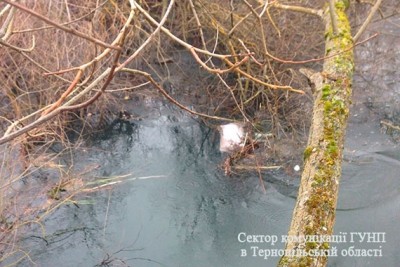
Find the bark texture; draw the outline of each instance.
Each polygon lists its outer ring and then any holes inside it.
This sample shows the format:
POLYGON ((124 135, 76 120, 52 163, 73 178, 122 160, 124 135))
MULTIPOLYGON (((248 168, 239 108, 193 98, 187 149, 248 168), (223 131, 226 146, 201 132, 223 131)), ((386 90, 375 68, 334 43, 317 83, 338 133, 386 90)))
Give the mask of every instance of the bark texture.
POLYGON ((354 67, 353 60, 353 40, 351 35, 349 22, 345 11, 347 7, 346 1, 340 0, 334 0, 334 14, 337 20, 338 31, 336 35, 332 28, 332 22, 328 7, 324 12, 326 51, 326 59, 323 66, 323 72, 315 74, 310 78, 316 87, 312 123, 309 136, 308 145, 304 153, 304 169, 301 179, 301 183, 289 233, 290 237, 286 245, 285 255, 281 259, 278 266, 326 266, 327 258, 333 251, 329 247, 329 242, 320 237, 326 237, 332 235, 334 226, 342 159, 342 155, 345 133, 351 98, 351 86, 354 67))

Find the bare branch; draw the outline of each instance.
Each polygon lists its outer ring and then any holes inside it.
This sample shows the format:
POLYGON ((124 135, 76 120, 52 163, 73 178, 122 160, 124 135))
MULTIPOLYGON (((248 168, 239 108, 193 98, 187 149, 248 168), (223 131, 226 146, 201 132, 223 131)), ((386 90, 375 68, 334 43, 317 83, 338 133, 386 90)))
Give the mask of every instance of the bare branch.
POLYGON ((382 121, 380 122, 383 126, 384 125, 389 128, 399 131, 400 131, 400 126, 395 125, 387 121, 382 121))
POLYGON ((15 126, 21 124, 21 120, 16 121, 10 126, 6 133, 9 133, 9 134, 5 134, 0 140, 0 145, 10 141, 23 134, 27 133, 33 129, 46 122, 50 120, 62 112, 69 111, 85 107, 89 105, 99 98, 113 78, 121 52, 122 49, 118 50, 115 58, 113 67, 110 69, 108 77, 105 83, 103 84, 102 89, 86 102, 72 106, 65 106, 59 107, 42 116, 38 119, 31 123, 11 133, 10 132, 11 126, 15 126))
POLYGON ((271 7, 273 7, 290 11, 299 12, 308 14, 320 17, 321 19, 323 15, 323 10, 321 9, 315 9, 299 6, 287 5, 278 3, 276 0, 275 2, 271 4, 271 7))
POLYGON ((36 42, 35 41, 35 37, 36 36, 32 35, 32 46, 29 48, 22 48, 12 45, 8 43, 7 43, 1 39, 0 40, 0 44, 10 48, 17 51, 22 52, 32 52, 35 47, 36 42))
POLYGON ((25 12, 30 14, 35 17, 51 25, 64 31, 82 38, 97 44, 103 47, 117 50, 122 48, 114 46, 108 44, 102 41, 87 35, 83 33, 70 28, 64 26, 53 21, 34 11, 29 9, 26 7, 17 3, 13 2, 10 0, 1 0, 25 12))
POLYGON ((334 0, 329 0, 329 9, 332 25, 332 27, 334 35, 337 35, 338 33, 338 24, 336 16, 334 0))
MULTIPOLYGON (((8 38, 11 34, 12 30, 12 26, 14 17, 15 9, 13 6, 9 12, 7 17, 3 23, 2 27, 0 29, 0 39, 3 40, 7 40, 8 38)), ((5 9, 7 12, 7 10, 5 7, 4 9, 2 12, 2 16, 5 12, 3 12, 5 9)))
MULTIPOLYGON (((4 46, 14 50, 15 51, 19 53, 29 61, 39 68, 46 72, 51 72, 47 68, 43 66, 29 56, 28 56, 26 52, 30 52, 30 48, 28 49, 23 49, 9 44, 5 42, 0 40, 0 44, 4 45, 4 46)), ((56 75, 56 77, 66 82, 70 82, 68 80, 58 75, 56 75)), ((32 48, 33 50, 33 45, 32 48)))
POLYGON ((232 71, 233 70, 237 68, 241 65, 247 61, 248 61, 249 57, 247 56, 244 57, 241 61, 230 66, 230 68, 224 70, 213 68, 208 67, 199 57, 193 48, 193 47, 189 49, 189 50, 197 62, 205 69, 211 73, 221 74, 232 71))
POLYGON ((175 105, 184 110, 190 113, 190 114, 205 118, 217 120, 227 121, 231 121, 232 122, 236 120, 215 116, 213 116, 198 112, 192 110, 180 103, 172 97, 154 80, 149 73, 138 70, 126 68, 125 68, 121 70, 127 72, 134 74, 138 74, 144 76, 160 93, 175 105))
POLYGON ((196 21, 197 26, 199 31, 200 36, 203 47, 203 49, 207 49, 204 37, 204 35, 201 23, 196 11, 194 4, 192 0, 189 0, 190 7, 196 21))
POLYGON ((68 88, 62 95, 59 100, 52 105, 42 113, 42 117, 43 116, 54 110, 59 107, 66 98, 73 90, 76 86, 80 80, 83 74, 83 69, 80 69, 77 73, 73 81, 68 88))
MULTIPOLYGON (((230 68, 230 69, 234 70, 239 73, 251 80, 255 82, 268 87, 272 89, 282 89, 304 94, 302 90, 295 89, 290 86, 283 86, 271 84, 262 81, 254 77, 240 69, 237 65, 228 60, 229 57, 233 57, 230 55, 226 55, 216 54, 209 51, 197 48, 189 44, 177 37, 173 34, 165 27, 161 26, 160 30, 165 34, 175 41, 183 46, 190 51, 193 51, 218 58, 223 60, 230 68)), ((155 25, 159 26, 160 24, 149 15, 140 5, 135 2, 136 7, 149 21, 155 25)))
MULTIPOLYGON (((105 1, 95 8, 86 14, 76 19, 69 21, 70 22, 61 23, 63 26, 75 23, 82 20, 90 15, 94 13, 104 6, 108 1, 109 0, 105 0, 105 1)), ((35 28, 19 30, 15 30, 11 33, 13 34, 20 33, 24 33, 37 31, 54 28, 54 26, 49 25, 47 26, 46 26, 35 28)))
MULTIPOLYGON (((230 55, 225 55, 213 53, 209 51, 201 49, 194 47, 176 36, 170 32, 166 27, 161 26, 161 31, 173 40, 187 49, 191 49, 192 48, 198 53, 204 54, 206 55, 215 57, 223 60, 224 59, 232 56, 230 55)), ((140 5, 135 2, 134 3, 135 7, 153 24, 156 26, 161 25, 157 21, 150 16, 147 11, 143 9, 140 5)))
POLYGON ((2 17, 11 7, 11 6, 7 4, 0 12, 0 17, 2 17))
POLYGON ((372 7, 370 12, 368 16, 361 27, 360 28, 356 34, 353 38, 354 41, 357 41, 365 30, 368 25, 372 19, 374 15, 379 8, 382 2, 382 0, 377 0, 374 6, 372 7))
MULTIPOLYGON (((240 69, 241 68, 236 68, 235 70, 242 75, 250 80, 251 80, 259 84, 263 85, 272 89, 281 89, 291 91, 302 94, 304 94, 304 91, 292 88, 291 86, 285 86, 270 84, 262 81, 252 76, 246 72, 240 69)), ((234 65, 233 63, 226 59, 225 58, 225 62, 230 66, 233 67, 234 65)))
MULTIPOLYGON (((107 69, 102 73, 88 86, 78 94, 73 97, 61 106, 57 104, 60 103, 69 95, 71 94, 76 85, 78 74, 75 78, 74 81, 63 95, 56 103, 55 108, 43 113, 41 117, 33 122, 13 132, 11 130, 24 121, 38 113, 40 111, 37 111, 15 122, 9 126, 6 133, 0 140, 0 144, 5 143, 35 128, 45 122, 48 121, 62 112, 75 110, 78 109, 83 108, 91 104, 101 96, 112 79, 115 72, 117 72, 124 68, 127 64, 137 57, 138 54, 149 44, 152 39, 159 31, 163 24, 164 24, 173 5, 174 1, 171 0, 167 10, 158 27, 148 38, 135 52, 135 53, 122 63, 118 65, 118 60, 122 51, 121 47, 118 47, 113 66, 107 69), (73 105, 75 103, 89 92, 105 78, 107 78, 100 91, 97 91, 95 95, 88 100, 82 103, 73 105)), ((129 17, 117 37, 112 44, 116 45, 122 45, 129 26, 134 17, 135 11, 134 1, 130 0, 131 10, 129 17)), ((91 65, 95 60, 92 61, 77 68, 78 69, 84 69, 91 65)), ((110 52, 108 48, 100 55, 110 52)), ((74 70, 74 68, 66 70, 69 71, 74 70)))

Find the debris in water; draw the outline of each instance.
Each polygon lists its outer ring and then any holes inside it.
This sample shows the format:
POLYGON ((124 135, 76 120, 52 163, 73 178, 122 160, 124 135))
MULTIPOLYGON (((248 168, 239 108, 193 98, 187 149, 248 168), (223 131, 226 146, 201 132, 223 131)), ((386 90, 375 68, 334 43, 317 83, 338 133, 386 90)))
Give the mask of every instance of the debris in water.
POLYGON ((230 123, 228 124, 219 126, 218 128, 220 133, 220 148, 219 148, 221 152, 232 152, 238 149, 239 148, 244 146, 244 130, 243 125, 242 125, 238 123, 230 123))
POLYGON ((294 167, 294 171, 296 171, 296 172, 300 171, 300 166, 299 165, 295 165, 294 167))

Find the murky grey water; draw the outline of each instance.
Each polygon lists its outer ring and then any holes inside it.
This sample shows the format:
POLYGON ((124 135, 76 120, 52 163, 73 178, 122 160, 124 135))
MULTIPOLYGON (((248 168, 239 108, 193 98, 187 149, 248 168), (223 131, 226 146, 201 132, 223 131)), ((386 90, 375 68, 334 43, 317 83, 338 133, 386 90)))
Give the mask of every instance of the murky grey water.
MULTIPOLYGON (((251 245, 264 249, 282 249, 284 245, 279 239, 287 233, 294 204, 293 194, 298 187, 283 179, 266 174, 267 193, 263 194, 256 175, 239 178, 225 177, 217 165, 223 161, 223 155, 219 154, 216 133, 185 114, 158 103, 154 104, 159 113, 145 121, 138 123, 132 135, 116 134, 98 140, 91 151, 76 155, 76 166, 94 163, 100 163, 99 176, 106 177, 129 174, 129 177, 143 178, 116 185, 112 189, 99 192, 90 197, 94 205, 65 206, 45 221, 46 229, 46 241, 40 237, 40 233, 25 240, 26 246, 31 248, 31 260, 40 266, 265 266, 275 266, 279 258, 252 256, 251 245), (274 246, 266 243, 260 244, 242 243, 238 241, 238 234, 242 233, 277 236, 279 240, 274 246), (248 257, 240 257, 242 248, 248 251, 248 257)), ((399 266, 400 260, 396 245, 400 242, 397 223, 400 219, 400 181, 398 173, 400 162, 399 150, 388 150, 377 152, 354 150, 347 151, 344 168, 335 230, 337 234, 347 233, 347 243, 331 244, 338 247, 339 252, 350 248, 373 249, 381 246, 383 257, 332 257, 329 261, 329 266, 399 266), (385 232, 385 243, 349 242, 350 235, 356 232, 385 232)), ((20 266, 31 266, 31 262, 26 261, 20 266)), ((359 130, 356 124, 349 132, 359 130)), ((349 147, 358 145, 349 141, 349 147)), ((377 132, 378 137, 385 137, 377 132)))
MULTIPOLYGON (((127 181, 112 188, 92 194, 87 200, 95 203, 91 205, 64 206, 45 221, 45 240, 39 227, 32 226, 33 235, 26 238, 21 246, 26 251, 30 251, 30 260, 22 261, 21 266, 95 266, 275 266, 279 257, 265 258, 252 255, 251 246, 257 246, 263 249, 282 249, 284 244, 278 241, 275 245, 242 243, 238 241, 238 234, 244 232, 249 234, 281 236, 287 234, 295 201, 293 197, 297 191, 296 181, 266 174, 267 192, 263 194, 256 175, 239 178, 225 177, 218 166, 223 160, 223 155, 219 154, 216 133, 190 117, 159 102, 150 103, 153 115, 137 123, 137 127, 123 133, 115 132, 99 138, 89 151, 76 153, 74 162, 76 169, 91 164, 100 164, 98 175, 104 177, 127 175, 131 178, 148 178, 127 181), (242 248, 248 251, 248 257, 240 257, 242 248)), ((385 40, 375 39, 365 44, 357 55, 360 62, 355 80, 355 99, 350 119, 335 230, 335 234, 346 237, 346 242, 330 245, 338 247, 338 257, 329 258, 329 266, 400 266, 400 254, 397 247, 400 242, 398 227, 400 216, 400 149, 395 147, 388 136, 379 132, 379 122, 384 116, 395 121, 399 113, 398 71, 399 47, 394 45, 399 37, 392 32, 399 29, 392 25, 385 40), (382 257, 370 257, 340 256, 351 247, 355 249, 381 249, 382 257), (360 242, 360 235, 375 232, 384 233, 385 242, 360 242), (398 55, 387 58, 387 54, 398 55)))
MULTIPOLYGON (((129 174, 133 177, 149 178, 126 182, 122 185, 116 185, 111 191, 99 192, 94 198, 96 205, 65 207, 45 222, 49 229, 63 228, 70 232, 71 238, 48 232, 48 245, 40 238, 28 238, 27 243, 35 249, 31 258, 41 266, 93 266, 109 259, 112 266, 123 266, 122 261, 131 266, 265 266, 265 260, 257 257, 240 258, 241 249, 248 249, 250 245, 241 243, 236 239, 239 233, 279 235, 286 234, 294 203, 294 199, 279 192, 291 191, 282 187, 283 181, 275 187, 272 183, 267 186, 267 194, 262 193, 257 177, 231 178, 224 176, 218 165, 224 157, 219 153, 215 130, 211 130, 192 118, 170 108, 161 105, 154 108, 160 109, 160 114, 154 118, 139 123, 132 136, 116 134, 98 142, 93 151, 83 155, 77 155, 76 164, 87 164, 94 162, 101 164, 100 175, 109 176, 129 174)), ((266 261, 271 264, 275 264, 278 258, 266 261)), ((283 243, 277 243, 276 247, 283 247, 283 243)), ((272 247, 262 244, 262 248, 272 247)))

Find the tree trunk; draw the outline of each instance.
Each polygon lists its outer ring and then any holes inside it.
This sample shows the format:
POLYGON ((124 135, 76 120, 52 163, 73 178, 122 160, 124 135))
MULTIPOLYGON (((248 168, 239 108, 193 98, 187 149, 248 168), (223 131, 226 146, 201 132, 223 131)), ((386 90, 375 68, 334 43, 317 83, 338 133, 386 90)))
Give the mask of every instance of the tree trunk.
POLYGON ((349 22, 345 12, 347 5, 346 0, 333 0, 334 11, 331 15, 327 7, 324 13, 326 50, 326 57, 323 67, 323 72, 312 75, 310 79, 315 83, 316 89, 314 93, 315 99, 312 122, 309 136, 308 145, 304 153, 304 170, 302 174, 300 187, 287 240, 285 254, 281 259, 278 266, 326 266, 328 255, 335 255, 335 248, 329 248, 328 236, 332 235, 336 210, 345 132, 351 98, 351 85, 354 66, 353 61, 353 40, 351 35, 349 22), (337 29, 332 26, 332 15, 336 21, 337 29))

